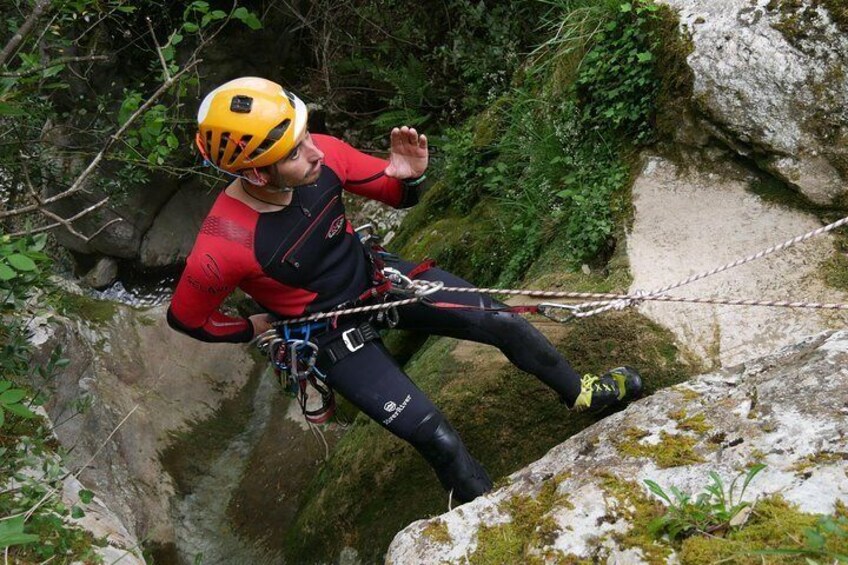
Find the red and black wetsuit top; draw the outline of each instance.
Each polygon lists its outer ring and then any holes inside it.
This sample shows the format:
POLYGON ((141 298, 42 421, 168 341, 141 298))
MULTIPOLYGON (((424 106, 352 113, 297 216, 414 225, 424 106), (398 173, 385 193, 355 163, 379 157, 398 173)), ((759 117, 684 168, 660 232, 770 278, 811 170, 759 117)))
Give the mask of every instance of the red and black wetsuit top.
POLYGON ((315 134, 312 138, 326 156, 317 184, 295 188, 291 204, 278 211, 260 213, 222 191, 203 223, 173 297, 168 313, 168 321, 173 328, 204 341, 247 342, 254 336, 250 320, 227 316, 218 310, 221 303, 238 286, 266 310, 283 318, 327 310, 359 297, 372 283, 372 266, 369 255, 346 218, 342 197, 342 189, 400 208, 413 205, 417 199, 417 191, 383 174, 388 162, 359 152, 337 138, 315 134))

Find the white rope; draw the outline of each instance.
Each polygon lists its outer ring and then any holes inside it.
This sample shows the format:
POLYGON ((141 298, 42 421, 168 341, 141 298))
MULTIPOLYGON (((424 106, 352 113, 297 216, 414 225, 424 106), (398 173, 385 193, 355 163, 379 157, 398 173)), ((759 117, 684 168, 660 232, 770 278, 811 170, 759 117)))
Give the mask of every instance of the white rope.
POLYGON ((812 238, 832 231, 848 224, 848 216, 837 221, 756 253, 652 291, 638 290, 628 294, 600 293, 467 287, 446 287, 442 281, 411 280, 395 271, 404 282, 409 281, 407 289, 413 291, 415 296, 410 298, 316 314, 274 322, 275 326, 307 322, 349 315, 390 309, 420 302, 427 296, 438 291, 461 293, 473 293, 546 298, 559 298, 575 300, 596 299, 596 301, 570 306, 550 304, 544 306, 566 308, 573 313, 571 317, 584 318, 614 309, 621 310, 646 300, 748 306, 761 306, 842 310, 848 310, 848 305, 799 302, 738 299, 674 298, 662 296, 672 290, 759 259, 812 238))

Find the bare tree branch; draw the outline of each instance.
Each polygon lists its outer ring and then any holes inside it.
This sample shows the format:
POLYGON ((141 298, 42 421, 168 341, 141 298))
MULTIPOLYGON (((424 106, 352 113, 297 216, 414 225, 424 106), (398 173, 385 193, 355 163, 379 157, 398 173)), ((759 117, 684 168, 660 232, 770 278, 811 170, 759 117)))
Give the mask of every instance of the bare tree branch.
POLYGON ((31 196, 39 205, 38 211, 47 217, 57 222, 55 223, 40 227, 36 229, 25 230, 21 232, 10 234, 13 236, 18 236, 42 232, 50 230, 63 225, 70 233, 85 242, 89 242, 109 226, 121 221, 121 218, 114 219, 99 228, 95 233, 90 236, 86 236, 73 228, 72 223, 106 204, 110 198, 107 197, 83 210, 69 218, 63 218, 44 207, 44 203, 34 185, 29 174, 29 170, 25 163, 22 166, 26 184, 31 196))
POLYGON ((146 20, 156 51, 163 69, 164 75, 166 79, 170 79, 170 74, 168 66, 161 48, 155 34, 150 18, 148 17, 146 20))
POLYGON ((0 66, 3 66, 12 54, 17 48, 26 38, 31 33, 32 29, 37 21, 51 4, 51 0, 38 0, 33 10, 6 45, 0 54, 0 66))
POLYGON ((17 72, 6 72, 0 73, 0 77, 20 78, 36 74, 46 69, 67 63, 87 61, 105 61, 109 60, 109 57, 105 55, 94 55, 90 56, 86 56, 62 57, 52 60, 45 64, 38 67, 32 68, 17 72))

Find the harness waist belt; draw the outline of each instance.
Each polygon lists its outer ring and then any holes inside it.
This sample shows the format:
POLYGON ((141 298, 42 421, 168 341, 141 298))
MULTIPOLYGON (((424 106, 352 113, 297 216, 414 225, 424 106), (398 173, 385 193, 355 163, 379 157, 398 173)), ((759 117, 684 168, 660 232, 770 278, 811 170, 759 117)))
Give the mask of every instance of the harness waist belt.
POLYGON ((346 330, 339 336, 329 343, 324 345, 321 349, 320 356, 328 359, 331 365, 334 365, 347 356, 359 350, 368 342, 379 338, 379 333, 367 321, 357 326, 346 330))

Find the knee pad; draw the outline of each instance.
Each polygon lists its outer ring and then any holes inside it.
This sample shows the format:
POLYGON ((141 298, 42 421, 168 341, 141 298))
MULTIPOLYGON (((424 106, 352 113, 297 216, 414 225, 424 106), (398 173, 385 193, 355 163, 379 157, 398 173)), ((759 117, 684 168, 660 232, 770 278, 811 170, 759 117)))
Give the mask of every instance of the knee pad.
POLYGON ((471 456, 458 434, 440 412, 434 411, 423 418, 410 441, 410 442, 428 462, 432 466, 444 488, 453 491, 453 497, 460 502, 468 502, 492 489, 492 482, 482 465, 471 456))

